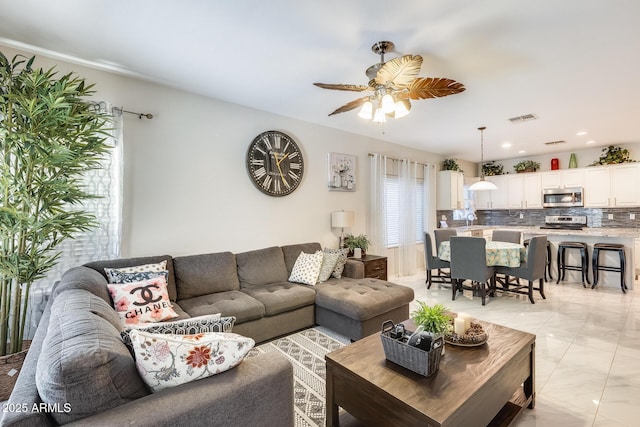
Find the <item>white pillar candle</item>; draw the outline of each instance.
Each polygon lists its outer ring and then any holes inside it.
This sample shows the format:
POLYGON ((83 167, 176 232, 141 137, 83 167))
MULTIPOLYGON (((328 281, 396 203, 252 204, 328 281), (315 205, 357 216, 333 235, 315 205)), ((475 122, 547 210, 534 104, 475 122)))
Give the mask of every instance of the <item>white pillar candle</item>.
POLYGON ((462 336, 464 335, 466 331, 465 326, 465 320, 459 317, 454 319, 454 331, 456 335, 462 336))
POLYGON ((469 314, 465 313, 458 313, 457 317, 465 320, 465 331, 469 329, 470 327, 471 318, 469 314))

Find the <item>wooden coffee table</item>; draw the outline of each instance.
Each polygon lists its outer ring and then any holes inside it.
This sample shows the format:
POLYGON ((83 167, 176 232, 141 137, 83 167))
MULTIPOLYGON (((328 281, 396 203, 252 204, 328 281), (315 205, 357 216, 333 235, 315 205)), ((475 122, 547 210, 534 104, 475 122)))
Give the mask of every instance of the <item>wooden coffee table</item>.
MULTIPOLYGON (((460 426, 509 425, 526 406, 533 409, 535 402, 535 335, 486 322, 478 321, 489 334, 488 342, 478 347, 458 347, 446 343, 446 352, 441 360, 438 372, 430 377, 425 377, 386 360, 379 333, 372 335, 326 355, 326 396, 327 426, 338 426, 340 422, 339 406, 365 425, 403 426, 460 426)), ((415 330, 414 324, 407 320, 404 325, 410 330, 415 330)))

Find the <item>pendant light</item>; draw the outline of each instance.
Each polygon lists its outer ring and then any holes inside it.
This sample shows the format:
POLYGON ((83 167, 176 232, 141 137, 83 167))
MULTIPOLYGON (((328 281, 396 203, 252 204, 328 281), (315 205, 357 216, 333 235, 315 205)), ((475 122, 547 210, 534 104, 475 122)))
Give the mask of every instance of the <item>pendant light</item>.
POLYGON ((469 188, 470 191, 477 191, 496 190, 497 186, 493 183, 489 181, 485 181, 484 171, 482 167, 483 163, 483 131, 487 128, 483 126, 478 128, 479 131, 480 129, 481 137, 481 176, 479 181, 471 185, 469 188))

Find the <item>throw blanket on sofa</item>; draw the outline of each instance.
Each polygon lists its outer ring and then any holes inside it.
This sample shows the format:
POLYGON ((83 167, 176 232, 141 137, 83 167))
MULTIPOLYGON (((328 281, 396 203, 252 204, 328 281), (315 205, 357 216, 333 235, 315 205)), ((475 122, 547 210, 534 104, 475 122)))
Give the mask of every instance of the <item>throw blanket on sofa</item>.
POLYGON ((294 369, 294 397, 295 427, 325 426, 325 355, 350 343, 350 339, 323 327, 314 327, 258 346, 251 350, 247 357, 254 356, 261 353, 278 352, 283 354, 292 361, 294 369))

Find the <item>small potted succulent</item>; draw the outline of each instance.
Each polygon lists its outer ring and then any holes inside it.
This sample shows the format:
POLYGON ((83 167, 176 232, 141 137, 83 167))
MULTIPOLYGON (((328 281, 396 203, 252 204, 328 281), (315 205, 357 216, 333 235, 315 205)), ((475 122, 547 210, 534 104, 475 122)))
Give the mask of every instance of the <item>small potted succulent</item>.
POLYGON ((443 170, 449 170, 463 172, 463 171, 460 167, 455 159, 451 158, 452 159, 445 159, 443 162, 443 170))
POLYGON ((602 149, 602 153, 598 160, 594 161, 590 166, 601 165, 616 164, 630 162, 636 162, 633 160, 631 160, 629 151, 620 147, 611 145, 602 149))
POLYGON ((525 160, 518 163, 513 166, 514 170, 518 173, 527 172, 533 172, 538 171, 536 170, 540 168, 540 163, 530 160, 525 160))
POLYGON ((504 173, 503 170, 503 165, 499 163, 495 163, 494 161, 488 161, 490 162, 485 162, 482 166, 482 170, 485 176, 490 176, 501 175, 504 173))

